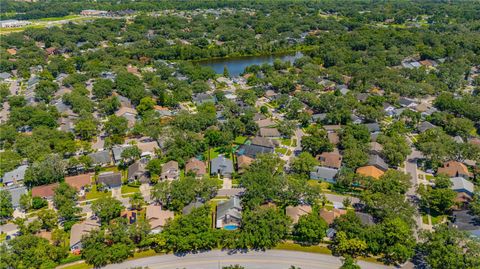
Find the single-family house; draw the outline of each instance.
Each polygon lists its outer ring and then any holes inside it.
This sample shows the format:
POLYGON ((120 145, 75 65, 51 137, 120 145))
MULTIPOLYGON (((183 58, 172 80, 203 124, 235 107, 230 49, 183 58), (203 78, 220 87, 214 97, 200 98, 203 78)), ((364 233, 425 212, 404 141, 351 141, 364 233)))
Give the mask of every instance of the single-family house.
POLYGON ((195 201, 190 203, 182 209, 182 213, 183 215, 187 215, 191 213, 193 209, 199 208, 200 207, 204 205, 205 204, 199 201, 195 201))
POLYGON ((202 178, 207 172, 206 170, 206 166, 205 162, 201 161, 196 158, 192 158, 188 160, 185 166, 185 170, 186 174, 191 173, 196 174, 194 175, 198 178, 202 178))
POLYGON ((237 157, 237 168, 239 172, 239 173, 243 173, 254 161, 254 159, 246 155, 241 155, 237 157))
POLYGON ((301 216, 310 214, 312 211, 312 207, 309 205, 300 205, 296 206, 287 206, 286 209, 286 215, 292 219, 292 223, 294 224, 298 223, 298 221, 301 216))
POLYGON ((370 154, 379 155, 381 155, 383 150, 383 146, 377 142, 370 142, 369 145, 370 154))
POLYGON ((266 128, 260 128, 260 129, 259 133, 261 137, 276 138, 280 137, 281 135, 277 128, 268 128, 264 127, 266 128))
POLYGON ((109 150, 101 150, 103 151, 98 151, 87 155, 92 159, 94 165, 101 166, 107 166, 112 164, 112 158, 109 150))
POLYGON ((368 129, 370 133, 377 133, 381 131, 380 126, 378 123, 368 123, 363 125, 368 129))
POLYGON ((110 189, 117 188, 121 187, 122 183, 122 174, 119 172, 105 172, 98 175, 97 184, 103 185, 104 186, 110 189))
POLYGON ((120 217, 127 219, 128 223, 129 224, 133 224, 137 221, 138 211, 136 210, 128 210, 128 209, 121 212, 120 217))
POLYGON ((77 192, 83 190, 92 183, 91 178, 91 174, 80 174, 80 175, 65 177, 65 183, 66 183, 77 190, 77 192))
POLYGON ((234 171, 233 164, 232 160, 229 159, 222 155, 219 155, 219 156, 211 160, 210 167, 211 170, 210 173, 212 175, 231 176, 231 175, 234 171))
POLYGON ((21 165, 11 171, 7 172, 6 172, 2 178, 2 183, 6 186, 10 186, 19 182, 23 181, 25 176, 25 173, 28 167, 28 165, 21 165))
POLYGON ((385 172, 387 169, 388 171, 388 165, 380 156, 375 154, 370 154, 372 155, 369 155, 368 165, 374 166, 381 170, 385 172))
POLYGON ((242 208, 240 199, 238 196, 234 196, 229 200, 224 202, 217 205, 216 212, 216 228, 223 228, 226 226, 239 226, 241 222, 242 218, 242 208))
POLYGON ((321 154, 316 156, 316 159, 320 162, 321 166, 337 169, 341 168, 342 161, 342 157, 339 153, 337 149, 336 151, 330 152, 324 152, 321 154))
POLYGON ((9 187, 1 189, 9 192, 10 194, 12 206, 15 209, 19 207, 20 205, 20 199, 22 195, 27 193, 27 190, 25 186, 14 186, 16 185, 9 187))
POLYGON ((178 162, 172 160, 164 164, 162 167, 161 179, 171 180, 175 180, 178 179, 179 175, 179 167, 178 162))
POLYGON ((414 100, 404 97, 400 97, 398 103, 399 101, 399 104, 403 107, 413 108, 417 106, 418 105, 414 100))
POLYGON ((113 158, 113 160, 116 165, 120 164, 123 159, 122 156, 123 151, 131 146, 116 146, 112 148, 113 158))
POLYGON ((70 235, 70 251, 75 252, 79 252, 82 248, 81 240, 84 235, 88 235, 91 231, 98 229, 100 229, 100 223, 97 221, 91 220, 87 220, 82 222, 74 224, 71 228, 70 235))
POLYGON ((169 108, 156 105, 155 105, 153 109, 162 117, 169 117, 173 115, 172 111, 169 108))
POLYGON ((462 177, 466 179, 467 179, 473 176, 472 175, 468 170, 468 169, 465 164, 461 163, 457 161, 449 161, 445 163, 443 167, 438 168, 437 173, 438 174, 444 174, 450 177, 462 177))
POLYGON ((212 95, 207 93, 198 93, 192 97, 193 102, 198 106, 207 103, 214 103, 216 102, 216 98, 212 95))
POLYGON ((20 230, 18 226, 16 224, 12 223, 7 223, 3 225, 0 225, 0 234, 5 235, 5 240, 10 240, 14 238, 18 235, 19 235, 20 230))
POLYGON ((457 201, 462 202, 468 202, 472 200, 474 193, 474 184, 470 181, 462 177, 452 177, 450 179, 452 183, 451 189, 457 192, 457 201))
POLYGON ((375 166, 370 165, 366 165, 368 166, 365 166, 357 168, 356 173, 367 177, 371 177, 377 179, 379 179, 384 173, 384 171, 380 169, 375 166))
POLYGON ((115 115, 118 117, 124 117, 128 122, 128 127, 130 128, 134 126, 136 121, 137 111, 133 108, 125 106, 121 106, 119 110, 115 112, 115 115))
POLYGON ((427 121, 424 121, 422 122, 421 123, 417 125, 417 129, 419 133, 423 133, 426 132, 426 131, 436 127, 438 126, 436 126, 431 123, 427 121))
POLYGON ((343 209, 333 208, 332 210, 328 210, 324 208, 322 208, 319 213, 320 217, 326 221, 329 225, 333 223, 333 222, 336 218, 341 216, 347 214, 347 211, 343 209))
POLYGON ((269 118, 265 118, 267 119, 263 119, 255 121, 255 122, 259 127, 260 128, 270 127, 275 125, 276 123, 269 118))
POLYGON ((141 183, 149 183, 150 181, 149 175, 146 169, 144 162, 140 161, 136 161, 128 167, 128 172, 127 177, 128 181, 132 182, 137 181, 141 183))
POLYGON ((174 216, 174 211, 164 210, 160 207, 162 206, 154 205, 148 205, 146 208, 146 221, 148 221, 150 225, 151 230, 152 231, 150 232, 155 234, 161 232, 169 219, 173 220, 174 216))
POLYGON ((373 216, 367 213, 360 212, 356 211, 355 214, 360 220, 361 223, 366 226, 371 226, 375 224, 375 220, 374 220, 373 216))
POLYGON ((55 189, 58 187, 59 183, 57 181, 56 183, 48 184, 49 185, 36 186, 32 188, 32 197, 38 197, 49 200, 53 198, 55 189))
POLYGON ((319 123, 325 120, 327 116, 327 113, 316 113, 318 114, 313 114, 311 117, 311 122, 319 123))
POLYGON ((324 180, 331 183, 335 183, 336 182, 335 178, 338 172, 338 170, 334 168, 325 167, 321 166, 315 166, 312 172, 310 172, 310 177, 311 179, 320 180, 324 180))
POLYGON ((383 103, 383 109, 387 116, 393 116, 395 112, 395 107, 392 105, 388 103, 383 103))
POLYGON ((328 134, 327 132, 327 137, 330 143, 334 144, 332 145, 337 145, 340 141, 339 135, 335 132, 329 132, 328 134))

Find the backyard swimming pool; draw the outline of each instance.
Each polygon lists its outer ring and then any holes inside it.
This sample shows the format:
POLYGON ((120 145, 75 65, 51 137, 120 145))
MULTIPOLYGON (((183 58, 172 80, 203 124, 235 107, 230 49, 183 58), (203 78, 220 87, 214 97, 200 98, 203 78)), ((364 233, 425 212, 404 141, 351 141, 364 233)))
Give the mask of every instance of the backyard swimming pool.
POLYGON ((238 229, 238 226, 234 224, 230 224, 232 225, 225 225, 223 228, 226 230, 234 230, 238 229))

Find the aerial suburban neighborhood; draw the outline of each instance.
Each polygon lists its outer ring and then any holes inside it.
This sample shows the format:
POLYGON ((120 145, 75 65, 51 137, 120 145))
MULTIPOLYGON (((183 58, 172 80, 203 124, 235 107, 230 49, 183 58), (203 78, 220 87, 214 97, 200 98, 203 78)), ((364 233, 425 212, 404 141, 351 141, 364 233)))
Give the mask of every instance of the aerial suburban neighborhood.
POLYGON ((478 1, 447 2, 425 1, 293 1, 289 0, 203 1, 126 1, 6 0, 2 2, 0 34, 0 268, 236 268, 296 269, 321 268, 429 268, 433 269, 480 268, 480 5, 478 1))

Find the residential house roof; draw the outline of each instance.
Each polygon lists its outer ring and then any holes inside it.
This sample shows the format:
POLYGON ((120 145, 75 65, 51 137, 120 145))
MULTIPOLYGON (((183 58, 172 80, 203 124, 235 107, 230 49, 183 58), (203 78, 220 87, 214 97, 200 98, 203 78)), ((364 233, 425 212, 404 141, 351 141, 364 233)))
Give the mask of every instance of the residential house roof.
POLYGON ((233 164, 232 160, 228 159, 224 156, 223 155, 219 155, 219 156, 211 160, 211 173, 214 174, 218 173, 219 174, 223 175, 232 174, 234 171, 233 164))
POLYGON ((255 121, 255 122, 259 127, 260 128, 268 127, 276 125, 274 124, 276 123, 269 118, 265 118, 267 119, 263 119, 255 121))
POLYGON ((237 164, 239 168, 246 168, 251 165, 250 164, 254 162, 254 159, 249 157, 245 155, 241 155, 237 157, 237 164))
POLYGON ((182 209, 183 216, 184 215, 190 214, 192 210, 200 207, 204 205, 205 204, 199 201, 195 201, 190 203, 182 209))
POLYGON ((78 223, 74 224, 71 228, 70 237, 70 248, 71 248, 81 242, 82 236, 87 235, 92 231, 100 228, 100 224, 98 222, 91 220, 87 220, 80 223, 78 223))
POLYGON ((336 145, 340 142, 339 135, 335 132, 331 132, 327 134, 327 135, 329 142, 335 145, 336 145))
POLYGON ((257 137, 259 136, 255 137, 251 140, 251 145, 255 145, 265 147, 274 149, 275 147, 274 143, 270 139, 263 137, 257 137))
POLYGON ((333 132, 341 129, 342 128, 341 125, 323 125, 323 127, 326 131, 331 132, 333 132))
POLYGON ((316 166, 312 169, 314 169, 314 171, 310 172, 310 178, 320 180, 320 179, 329 181, 333 181, 333 180, 336 176, 339 170, 332 168, 320 166, 316 166))
POLYGON ((361 212, 355 212, 355 214, 360 220, 363 225, 371 226, 371 225, 375 224, 373 216, 369 214, 361 212))
POLYGON ((274 148, 270 147, 265 147, 253 144, 247 145, 249 144, 244 144, 239 147, 238 151, 238 155, 241 156, 247 156, 254 159, 257 158, 258 155, 263 154, 272 153, 274 152, 274 148))
POLYGON ((92 158, 94 164, 109 164, 112 162, 112 158, 110 154, 110 151, 106 150, 102 150, 102 151, 95 152, 88 155, 88 156, 92 158))
POLYGON ((263 137, 279 137, 281 136, 280 133, 277 128, 260 128, 260 136, 263 137))
POLYGON ((116 146, 112 148, 113 158, 114 161, 117 162, 121 161, 122 159, 121 154, 122 156, 123 151, 132 146, 116 146))
POLYGON ((54 190, 58 187, 59 183, 57 183, 59 182, 50 184, 46 185, 38 186, 32 188, 32 197, 49 198, 53 197, 54 195, 54 190))
POLYGON ((369 145, 370 151, 375 154, 380 154, 383 150, 383 146, 377 142, 370 142, 369 145))
POLYGON ((425 132, 430 129, 437 127, 431 123, 427 121, 424 121, 422 122, 417 126, 417 130, 421 133, 425 132))
POLYGON ((451 181, 453 185, 452 185, 451 189, 458 192, 464 192, 471 196, 475 195, 474 194, 474 184, 470 181, 462 177, 454 177, 449 179, 451 180, 451 181))
POLYGON ((415 101, 411 99, 403 97, 402 97, 400 98, 399 99, 399 104, 403 107, 408 107, 416 105, 415 101))
POLYGON ((91 174, 80 174, 80 175, 65 177, 65 182, 72 187, 73 187, 78 191, 82 189, 82 188, 91 184, 91 174))
POLYGON ((347 210, 334 208, 330 211, 324 208, 322 208, 319 213, 321 218, 323 218, 329 225, 333 223, 334 219, 336 219, 336 218, 346 214, 348 212, 346 211, 347 210))
POLYGON ((365 176, 372 177, 376 179, 379 179, 384 173, 385 172, 381 170, 376 167, 371 165, 366 165, 368 166, 359 167, 356 171, 356 173, 365 176))
POLYGON ((188 160, 185 166, 185 169, 186 173, 191 172, 192 172, 197 176, 202 176, 206 174, 206 164, 202 161, 201 161, 196 158, 192 158, 188 160))
POLYGON ((376 167, 381 170, 385 171, 388 170, 388 165, 379 155, 375 154, 371 154, 369 157, 368 164, 376 167))
POLYGON ((149 178, 147 176, 147 172, 144 164, 140 161, 136 161, 128 167, 128 172, 127 176, 129 180, 138 180, 142 183, 147 183, 149 182, 149 178))
POLYGON ((461 163, 457 161, 449 161, 445 163, 443 167, 438 168, 437 173, 440 174, 444 174, 450 177, 460 177, 458 176, 466 177, 470 177, 472 176, 465 164, 461 163))
POLYGON ((11 74, 9 73, 4 72, 0 73, 0 79, 5 80, 10 78, 11 76, 11 74))
POLYGON ((312 207, 309 205, 299 205, 297 206, 287 206, 286 209, 286 215, 292 219, 293 220, 293 224, 296 224, 301 216, 309 214, 312 212, 312 207))
POLYGON ((327 167, 338 169, 339 169, 342 163, 342 157, 337 150, 333 152, 324 152, 321 154, 316 156, 317 160, 319 160, 321 165, 327 167))
POLYGON ((327 113, 319 113, 317 114, 313 114, 312 116, 312 120, 313 122, 322 121, 326 119, 327 115, 327 113))
POLYGON ((161 174, 162 178, 178 178, 179 168, 178 162, 171 160, 163 165, 162 168, 162 172, 161 174))
POLYGON ((368 123, 363 125, 366 127, 367 127, 367 128, 371 133, 380 132, 381 128, 380 130, 380 125, 377 123, 368 123))
POLYGON ((174 218, 174 212, 172 211, 166 210, 162 210, 161 206, 155 205, 148 205, 146 208, 146 220, 149 222, 151 229, 155 229, 162 228, 166 225, 167 221, 174 218))
POLYGON ((255 121, 258 121, 266 119, 266 116, 260 113, 255 113, 253 117, 254 122, 255 121))
POLYGON ((198 93, 192 97, 192 99, 197 105, 206 103, 208 102, 215 103, 216 100, 214 96, 210 94, 206 93, 198 93))
POLYGON ((14 183, 19 181, 23 181, 25 174, 26 171, 28 167, 28 165, 22 165, 20 166, 19 166, 13 170, 12 171, 6 172, 2 178, 2 182, 5 184, 14 183))
POLYGON ((99 175, 97 181, 98 184, 105 184, 107 187, 112 188, 120 187, 122 184, 122 176, 120 172, 106 172, 99 175))
POLYGON ((216 216, 216 220, 225 218, 226 215, 240 219, 241 219, 242 215, 241 214, 242 208, 240 199, 238 196, 234 196, 227 201, 226 201, 217 205, 217 209, 216 212, 217 212, 216 216))
POLYGON ((1 189, 9 192, 11 197, 12 206, 15 208, 19 207, 20 205, 20 196, 28 192, 25 186, 13 186, 11 187, 1 189))

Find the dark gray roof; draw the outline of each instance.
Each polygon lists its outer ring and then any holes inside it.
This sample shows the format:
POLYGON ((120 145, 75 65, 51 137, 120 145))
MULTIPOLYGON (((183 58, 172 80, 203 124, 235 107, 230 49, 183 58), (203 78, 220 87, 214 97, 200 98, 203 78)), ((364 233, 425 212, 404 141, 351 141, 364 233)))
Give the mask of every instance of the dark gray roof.
POLYGON ((5 184, 12 183, 15 181, 23 181, 25 174, 26 171, 28 167, 28 165, 21 165, 15 169, 4 174, 4 175, 2 178, 2 182, 5 184))
POLYGON ((274 149, 275 147, 274 143, 269 138, 259 137, 254 137, 251 142, 251 145, 255 145, 263 147, 271 148, 274 149))
POLYGON ((1 72, 3 73, 0 73, 0 79, 5 80, 5 79, 9 79, 11 76, 11 74, 5 72, 1 72))
POLYGON ((146 170, 144 164, 143 165, 140 161, 136 161, 128 167, 128 180, 137 179, 145 181, 146 174, 146 170))
POLYGON ((360 220, 363 225, 365 225, 370 226, 375 224, 373 216, 369 214, 360 212, 355 212, 355 214, 360 220))
POLYGON ((122 184, 122 176, 120 172, 115 172, 117 173, 112 172, 108 172, 106 173, 100 174, 98 177, 97 183, 102 184, 104 184, 111 188, 118 187, 120 187, 122 184))
POLYGON ((125 147, 126 146, 117 146, 112 148, 113 158, 116 163, 122 159, 121 155, 124 150, 128 148, 129 148, 129 146, 125 147))
POLYGON ((421 123, 417 126, 418 131, 422 133, 428 130, 437 127, 431 123, 427 121, 425 121, 421 123))
POLYGON ((219 174, 224 175, 233 173, 234 169, 232 160, 226 158, 222 155, 219 156, 211 160, 211 173, 214 174, 218 173, 219 174))
POLYGON ((12 187, 2 189, 4 190, 7 190, 10 194, 11 195, 11 199, 12 205, 14 208, 19 207, 20 203, 20 199, 21 195, 27 193, 27 190, 25 186, 16 186, 12 187))
POLYGON ((337 174, 338 172, 338 170, 332 168, 319 166, 315 166, 313 171, 310 174, 310 178, 320 180, 318 179, 329 180, 333 180, 337 174))
POLYGON ((415 103, 415 101, 407 98, 402 97, 399 99, 399 103, 400 105, 405 107, 410 105, 414 103, 415 103))
POLYGON ((198 208, 204 205, 202 202, 196 201, 194 202, 192 202, 186 206, 182 209, 182 213, 185 215, 190 214, 193 209, 198 208))
POLYGON ((198 104, 202 104, 208 102, 215 102, 215 100, 214 96, 211 95, 206 93, 200 93, 192 97, 194 102, 198 104))
POLYGON ((240 220, 242 216, 241 213, 242 210, 240 198, 237 196, 233 196, 231 199, 225 202, 221 203, 217 205, 217 213, 216 217, 217 219, 221 219, 228 215, 232 217, 234 217, 240 220))
POLYGON ((92 159, 94 164, 110 164, 112 161, 111 154, 110 156, 110 151, 106 150, 102 150, 104 151, 100 151, 92 153, 87 156, 90 156, 92 159))
POLYGON ((474 184, 471 182, 462 177, 454 177, 449 179, 451 180, 451 181, 453 185, 452 185, 451 189, 458 192, 465 192, 471 196, 473 196, 474 192, 474 184))
POLYGON ((377 123, 366 123, 368 124, 364 124, 371 133, 378 132, 380 131, 380 125, 377 123))
POLYGON ((385 171, 388 169, 388 165, 379 155, 373 154, 374 155, 370 155, 369 158, 368 164, 371 165, 372 165, 380 169, 385 171))
POLYGON ((243 155, 247 156, 251 158, 257 158, 258 155, 262 154, 273 153, 274 151, 274 149, 270 147, 266 147, 255 145, 249 145, 243 144, 245 145, 241 145, 238 151, 238 155, 243 155))

